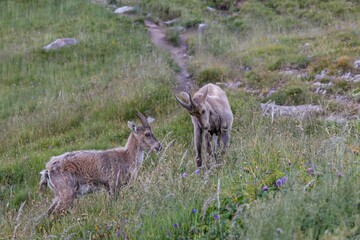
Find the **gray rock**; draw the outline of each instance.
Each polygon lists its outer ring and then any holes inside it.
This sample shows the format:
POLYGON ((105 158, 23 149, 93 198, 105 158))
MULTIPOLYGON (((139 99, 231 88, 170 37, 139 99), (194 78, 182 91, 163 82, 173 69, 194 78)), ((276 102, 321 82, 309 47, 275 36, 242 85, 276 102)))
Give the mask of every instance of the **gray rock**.
POLYGON ((340 115, 331 115, 325 118, 325 120, 329 122, 334 122, 340 125, 345 125, 348 121, 349 120, 345 117, 340 115))
POLYGON ((204 31, 208 26, 209 25, 205 23, 201 23, 200 25, 199 23, 198 30, 200 31, 204 31))
POLYGON ((215 12, 217 10, 209 6, 207 6, 206 9, 211 12, 215 12))
POLYGON ((124 7, 117 8, 115 11, 116 14, 122 14, 131 12, 135 11, 135 8, 130 6, 122 6, 124 7))
POLYGON ((325 78, 326 76, 326 70, 322 70, 321 73, 315 76, 315 80, 320 80, 325 78))
POLYGON ((78 40, 74 38, 61 38, 57 39, 53 42, 42 48, 46 51, 52 50, 59 49, 63 47, 71 45, 75 45, 79 43, 79 40, 78 40))
POLYGON ((164 22, 165 25, 171 25, 179 21, 178 17, 177 19, 175 19, 167 21, 164 22))
POLYGON ((354 68, 359 69, 360 67, 360 60, 356 60, 354 63, 354 68))
POLYGON ((360 74, 356 74, 355 76, 354 74, 354 80, 352 80, 356 83, 360 82, 360 74))
POLYGON ((260 105, 264 116, 269 116, 269 114, 272 118, 281 116, 284 117, 290 117, 298 119, 303 119, 315 114, 319 114, 319 113, 323 112, 323 110, 321 106, 317 105, 305 105, 289 106, 285 106, 277 105, 273 102, 267 102, 269 103, 262 104, 260 105))
POLYGON ((341 76, 342 80, 343 79, 351 81, 353 77, 353 76, 351 72, 348 72, 341 76))
POLYGON ((226 87, 226 88, 235 89, 239 88, 239 87, 242 83, 239 81, 235 81, 237 82, 228 82, 224 83, 220 82, 217 82, 216 85, 222 86, 222 85, 226 87))

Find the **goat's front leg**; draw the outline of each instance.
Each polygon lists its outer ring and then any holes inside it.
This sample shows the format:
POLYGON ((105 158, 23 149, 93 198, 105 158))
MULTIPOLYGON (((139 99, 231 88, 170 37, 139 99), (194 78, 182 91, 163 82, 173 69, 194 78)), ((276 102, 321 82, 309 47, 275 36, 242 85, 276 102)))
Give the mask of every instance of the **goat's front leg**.
POLYGON ((57 196, 56 195, 52 201, 52 204, 50 206, 47 211, 47 215, 49 216, 53 213, 55 208, 56 208, 59 203, 59 197, 57 196))
POLYGON ((212 139, 212 135, 208 132, 205 132, 205 143, 207 155, 207 164, 209 164, 213 155, 213 152, 211 143, 212 139))
POLYGON ((202 165, 202 157, 201 153, 202 141, 202 130, 196 121, 193 120, 194 130, 194 145, 196 153, 196 159, 197 167, 201 167, 202 165))
POLYGON ((212 136, 213 144, 213 155, 217 164, 219 161, 219 148, 221 151, 220 147, 221 149, 221 140, 220 135, 215 134, 212 136))

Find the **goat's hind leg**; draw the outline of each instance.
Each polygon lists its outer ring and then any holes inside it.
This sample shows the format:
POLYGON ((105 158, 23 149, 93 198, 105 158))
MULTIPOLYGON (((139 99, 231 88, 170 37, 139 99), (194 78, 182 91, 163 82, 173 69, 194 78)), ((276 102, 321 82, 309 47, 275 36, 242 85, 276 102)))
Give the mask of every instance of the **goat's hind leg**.
POLYGON ((62 190, 62 194, 60 195, 58 203, 53 211, 57 214, 63 214, 67 212, 67 211, 74 201, 76 197, 76 192, 74 188, 70 188, 70 187, 63 191, 62 190))
POLYGON ((55 208, 56 208, 59 203, 59 197, 57 196, 55 196, 53 200, 51 205, 50 206, 47 211, 47 215, 49 216, 53 213, 55 208))
MULTIPOLYGON (((220 153, 222 157, 224 155, 226 150, 229 146, 230 135, 229 130, 224 130, 221 134, 221 141, 223 142, 223 146, 221 148, 221 153, 220 153)), ((220 143, 219 144, 220 146, 220 143)))

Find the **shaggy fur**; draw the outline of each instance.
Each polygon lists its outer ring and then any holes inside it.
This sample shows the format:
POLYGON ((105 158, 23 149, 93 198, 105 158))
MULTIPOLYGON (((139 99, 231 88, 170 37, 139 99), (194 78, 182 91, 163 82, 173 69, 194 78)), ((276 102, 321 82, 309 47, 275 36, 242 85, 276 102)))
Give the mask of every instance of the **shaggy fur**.
POLYGON ((47 186, 53 191, 55 195, 52 203, 48 210, 48 216, 52 213, 58 214, 66 210, 70 207, 76 196, 96 191, 102 188, 106 189, 110 195, 115 195, 119 187, 124 185, 135 179, 137 172, 143 161, 145 150, 153 150, 160 151, 162 147, 160 143, 153 134, 149 124, 146 118, 142 114, 137 113, 142 123, 141 127, 132 122, 128 122, 128 126, 132 131, 125 147, 99 151, 89 150, 70 152, 57 156, 51 158, 46 167, 41 173, 40 186, 40 190, 44 191, 47 186))

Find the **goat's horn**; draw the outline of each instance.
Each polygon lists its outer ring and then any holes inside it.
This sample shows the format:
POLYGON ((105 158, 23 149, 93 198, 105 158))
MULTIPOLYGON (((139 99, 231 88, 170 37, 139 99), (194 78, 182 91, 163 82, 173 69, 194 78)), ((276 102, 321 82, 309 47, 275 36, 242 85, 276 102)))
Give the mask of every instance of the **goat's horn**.
MULTIPOLYGON (((176 100, 186 109, 189 110, 192 108, 192 105, 184 102, 181 100, 175 95, 176 100)), ((190 98, 190 95, 188 92, 189 96, 190 98)))
POLYGON ((193 101, 190 93, 186 92, 188 94, 190 102, 193 107, 196 107, 195 103, 193 101))
POLYGON ((142 114, 139 112, 137 112, 137 114, 139 118, 144 126, 148 126, 149 124, 146 117, 142 114))

